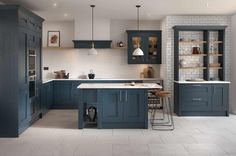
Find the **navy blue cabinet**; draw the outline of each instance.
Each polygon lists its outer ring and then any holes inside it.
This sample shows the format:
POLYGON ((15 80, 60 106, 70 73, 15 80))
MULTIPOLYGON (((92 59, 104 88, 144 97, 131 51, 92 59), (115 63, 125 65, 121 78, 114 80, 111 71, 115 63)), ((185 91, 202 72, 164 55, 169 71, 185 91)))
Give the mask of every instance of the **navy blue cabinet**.
MULTIPOLYGON (((229 106, 228 98, 229 92, 228 94, 229 88, 229 86, 228 85, 220 84, 214 84, 212 90, 213 88, 212 99, 212 109, 213 111, 217 111, 228 110, 228 104, 229 106)), ((228 111, 227 114, 225 115, 228 115, 228 111)))
POLYGON ((103 92, 102 113, 102 121, 105 122, 122 122, 123 120, 123 97, 122 93, 124 93, 120 90, 104 90, 103 92))
POLYGON ((228 114, 228 84, 181 84, 175 83, 174 86, 175 96, 175 100, 174 109, 176 114, 181 116, 190 115, 223 115, 227 116, 228 114))
POLYGON ((211 85, 193 84, 191 85, 182 85, 181 88, 180 93, 182 96, 181 95, 182 110, 185 111, 210 111, 211 109, 211 85))
POLYGON ((73 99, 72 95, 73 95, 72 85, 72 81, 56 81, 54 82, 53 83, 53 106, 52 104, 51 108, 64 109, 74 108, 73 107, 73 99))
POLYGON ((146 30, 148 31, 141 30, 143 31, 137 31, 129 30, 127 31, 128 35, 128 64, 161 64, 161 31, 159 30, 154 31, 146 30), (133 56, 132 54, 133 52, 138 46, 143 50, 144 54, 144 56, 133 56))
POLYGON ((127 122, 144 122, 144 116, 145 104, 143 102, 145 101, 144 97, 145 93, 143 90, 126 90, 124 93, 124 121, 127 122))
POLYGON ((143 90, 137 90, 129 89, 131 90, 117 89, 104 89, 106 90, 102 90, 102 95, 101 110, 100 114, 103 116, 100 119, 98 115, 98 120, 101 120, 101 128, 138 128, 142 128, 141 127, 145 128, 146 111, 147 111, 146 107, 147 107, 145 99, 145 91, 143 90))
POLYGON ((43 85, 41 89, 42 90, 41 93, 41 108, 43 115, 47 113, 51 107, 51 106, 53 102, 53 82, 49 82, 44 84, 43 85))
POLYGON ((0 73, 4 73, 0 75, 0 100, 1 98, 0 107, 0 124, 1 122, 0 131, 0 136, 7 137, 17 137, 21 133, 34 121, 39 118, 39 114, 41 113, 40 98, 41 76, 41 47, 42 25, 43 19, 35 14, 17 5, 0 5, 0 73), (35 96, 31 99, 29 91, 30 90, 29 83, 29 50, 35 50, 37 58, 36 63, 35 74, 37 77, 34 93, 35 96))

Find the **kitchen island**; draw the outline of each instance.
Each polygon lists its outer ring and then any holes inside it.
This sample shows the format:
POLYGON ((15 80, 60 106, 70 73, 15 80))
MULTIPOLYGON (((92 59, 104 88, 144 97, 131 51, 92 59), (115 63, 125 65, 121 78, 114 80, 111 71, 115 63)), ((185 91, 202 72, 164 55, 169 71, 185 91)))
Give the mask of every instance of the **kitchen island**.
POLYGON ((157 90, 163 87, 155 83, 136 83, 135 85, 131 85, 131 83, 83 83, 78 86, 78 91, 79 119, 78 128, 80 129, 84 128, 86 122, 90 122, 87 117, 88 108, 92 106, 96 108, 97 116, 95 121, 97 124, 97 128, 148 128, 148 90, 157 90), (97 100, 92 101, 86 96, 89 92, 93 92, 96 97, 92 97, 97 100))

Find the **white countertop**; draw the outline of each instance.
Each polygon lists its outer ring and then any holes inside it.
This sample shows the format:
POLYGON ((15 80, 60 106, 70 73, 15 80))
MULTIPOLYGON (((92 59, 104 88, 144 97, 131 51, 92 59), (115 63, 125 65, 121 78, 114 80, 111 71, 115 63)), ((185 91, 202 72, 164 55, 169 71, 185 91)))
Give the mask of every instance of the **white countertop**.
POLYGON ((174 81, 175 83, 184 84, 197 84, 201 83, 202 84, 228 84, 231 82, 229 81, 174 81))
POLYGON ((47 83, 53 81, 130 81, 135 80, 135 81, 139 80, 144 81, 159 81, 164 79, 158 78, 103 78, 87 79, 80 79, 72 78, 70 79, 55 79, 43 80, 43 83, 47 83))
POLYGON ((81 89, 160 89, 163 87, 155 83, 137 83, 133 86, 132 87, 130 83, 83 83, 81 84, 76 88, 81 89))

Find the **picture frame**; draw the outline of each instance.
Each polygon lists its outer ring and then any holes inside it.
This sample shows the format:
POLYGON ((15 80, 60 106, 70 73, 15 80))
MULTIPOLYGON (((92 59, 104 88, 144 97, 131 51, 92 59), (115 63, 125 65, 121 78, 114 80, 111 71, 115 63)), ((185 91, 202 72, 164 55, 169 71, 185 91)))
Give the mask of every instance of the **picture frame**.
POLYGON ((60 47, 60 31, 48 31, 47 36, 47 46, 50 47, 60 47))

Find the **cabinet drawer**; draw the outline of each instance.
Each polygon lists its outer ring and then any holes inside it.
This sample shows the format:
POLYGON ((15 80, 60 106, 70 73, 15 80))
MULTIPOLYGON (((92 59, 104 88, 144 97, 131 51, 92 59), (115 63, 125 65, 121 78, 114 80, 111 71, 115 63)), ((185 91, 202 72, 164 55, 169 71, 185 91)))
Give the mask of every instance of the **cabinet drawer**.
POLYGON ((209 111, 211 107, 211 98, 207 96, 184 96, 186 97, 182 98, 182 110, 185 111, 209 111))
POLYGON ((181 96, 185 97, 189 96, 192 97, 197 96, 195 97, 202 96, 200 97, 206 96, 210 96, 211 90, 211 85, 207 85, 203 84, 205 85, 199 84, 192 84, 190 85, 182 85, 180 86, 181 96))

